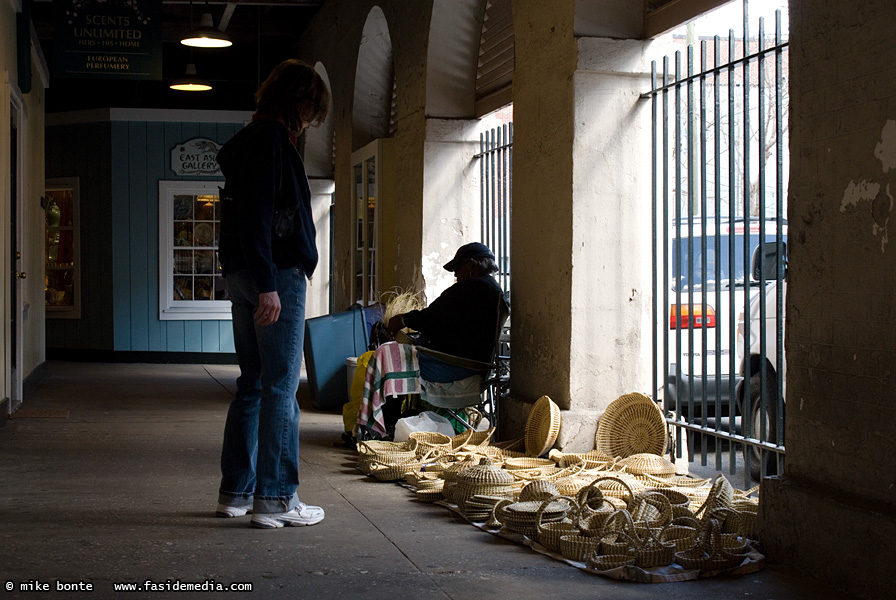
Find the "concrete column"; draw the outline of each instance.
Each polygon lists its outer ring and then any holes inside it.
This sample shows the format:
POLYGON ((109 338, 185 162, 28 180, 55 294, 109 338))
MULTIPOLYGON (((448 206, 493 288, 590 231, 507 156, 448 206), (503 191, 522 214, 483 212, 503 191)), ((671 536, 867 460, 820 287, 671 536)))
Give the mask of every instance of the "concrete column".
POLYGON ((896 191, 896 39, 896 8, 890 3, 845 4, 834 0, 790 0, 791 45, 790 58, 791 169, 788 218, 789 275, 786 302, 786 462, 784 475, 762 481, 759 533, 769 558, 785 560, 856 595, 872 598, 891 597, 892 585, 887 566, 896 533, 894 494, 896 411, 893 401, 896 379, 892 365, 896 359, 896 252, 887 237, 896 191))
POLYGON ((647 42, 598 38, 579 38, 574 98, 572 261, 570 367, 570 413, 565 416, 560 445, 589 449, 593 446, 597 415, 622 394, 633 392, 652 394, 652 256, 650 132, 650 103, 639 96, 650 87, 647 42))
MULTIPOLYGON (((514 2, 515 63, 513 87, 514 115, 513 185, 513 226, 511 244, 512 294, 512 393, 515 400, 530 402, 547 394, 563 408, 570 408, 570 376, 572 316, 569 310, 572 301, 574 85, 577 52, 573 33, 574 7, 571 1, 545 3, 514 2)), ((505 415, 511 418, 504 431, 521 431, 521 426, 511 416, 517 408, 524 420, 529 406, 514 407, 512 403, 506 403, 505 415)))
POLYGON ((312 209, 316 231, 317 246, 319 253, 319 261, 313 278, 307 288, 306 299, 306 318, 311 318, 329 313, 330 279, 330 258, 332 242, 331 237, 331 214, 330 209, 333 199, 335 184, 332 179, 309 179, 312 196, 312 209))
MULTIPOLYGON (((651 350, 651 245, 649 135, 649 106, 638 97, 650 86, 644 52, 647 42, 574 37, 574 3, 524 3, 515 4, 514 165, 512 260, 513 301, 512 394, 515 400, 528 402, 546 393, 565 411, 558 445, 568 450, 592 449, 598 416, 611 401, 626 391, 649 391, 651 350)), ((520 430, 528 408, 509 403, 507 430, 520 430)))

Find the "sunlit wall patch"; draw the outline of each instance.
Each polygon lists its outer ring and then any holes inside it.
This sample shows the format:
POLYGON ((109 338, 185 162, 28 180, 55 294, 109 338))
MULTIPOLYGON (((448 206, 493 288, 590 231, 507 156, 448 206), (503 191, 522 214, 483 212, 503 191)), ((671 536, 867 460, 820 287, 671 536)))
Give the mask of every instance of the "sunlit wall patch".
MULTIPOLYGON (((858 182, 850 181, 844 192, 843 198, 841 202, 840 212, 844 213, 859 208, 859 204, 865 202, 869 203, 872 220, 871 229, 872 235, 881 239, 881 253, 885 252, 888 241, 888 222, 894 206, 894 200, 890 188, 889 180, 884 183, 862 180, 858 182)), ((880 142, 874 148, 874 156, 881 162, 882 172, 886 176, 891 169, 896 170, 896 120, 888 120, 882 129, 880 142)))

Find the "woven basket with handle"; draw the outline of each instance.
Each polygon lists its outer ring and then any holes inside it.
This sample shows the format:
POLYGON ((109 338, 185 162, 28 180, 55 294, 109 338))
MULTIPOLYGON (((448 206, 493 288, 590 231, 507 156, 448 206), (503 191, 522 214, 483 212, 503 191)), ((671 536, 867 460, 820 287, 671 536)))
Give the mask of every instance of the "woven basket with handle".
POLYGON ((712 572, 729 570, 737 567, 743 563, 745 555, 727 550, 723 546, 721 535, 721 528, 717 520, 712 519, 709 535, 704 536, 703 541, 690 550, 676 552, 674 556, 677 563, 687 569, 694 569, 703 572, 712 572))
POLYGON ((565 535, 579 534, 580 530, 577 523, 579 507, 573 498, 558 494, 544 500, 536 513, 535 522, 535 534, 537 541, 550 550, 556 552, 560 551, 560 538, 565 535), (544 509, 554 502, 562 499, 567 501, 571 507, 564 519, 559 521, 543 522, 544 509))

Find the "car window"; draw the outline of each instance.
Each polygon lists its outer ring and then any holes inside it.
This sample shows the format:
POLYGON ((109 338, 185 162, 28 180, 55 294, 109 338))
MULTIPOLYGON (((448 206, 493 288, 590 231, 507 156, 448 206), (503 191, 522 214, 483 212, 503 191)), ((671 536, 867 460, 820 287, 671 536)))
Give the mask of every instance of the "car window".
MULTIPOLYGON (((721 236, 717 254, 717 240, 715 236, 674 239, 670 259, 672 266, 672 290, 679 288, 683 290, 694 289, 715 288, 717 284, 726 287, 743 284, 745 273, 750 271, 749 259, 745 265, 744 256, 750 257, 759 243, 759 235, 749 235, 749 248, 745 254, 743 234, 721 236), (704 274, 702 258, 705 253, 706 259, 706 270, 704 274), (733 251, 733 264, 731 259, 733 251)), ((776 239, 776 233, 767 233, 765 239, 773 243, 776 239)))

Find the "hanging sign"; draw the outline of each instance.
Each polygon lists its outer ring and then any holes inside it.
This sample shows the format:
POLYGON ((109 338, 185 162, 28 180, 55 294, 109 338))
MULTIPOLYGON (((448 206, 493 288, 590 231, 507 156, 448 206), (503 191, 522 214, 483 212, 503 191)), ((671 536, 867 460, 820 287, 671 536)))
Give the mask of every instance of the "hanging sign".
POLYGON ((195 138, 177 145, 171 151, 171 169, 178 175, 193 175, 202 176, 221 175, 221 171, 216 159, 220 147, 218 143, 212 140, 201 138, 195 138))
POLYGON ((55 0, 53 4, 54 16, 53 39, 53 74, 62 77, 141 80, 162 80, 162 0, 55 0))

